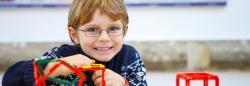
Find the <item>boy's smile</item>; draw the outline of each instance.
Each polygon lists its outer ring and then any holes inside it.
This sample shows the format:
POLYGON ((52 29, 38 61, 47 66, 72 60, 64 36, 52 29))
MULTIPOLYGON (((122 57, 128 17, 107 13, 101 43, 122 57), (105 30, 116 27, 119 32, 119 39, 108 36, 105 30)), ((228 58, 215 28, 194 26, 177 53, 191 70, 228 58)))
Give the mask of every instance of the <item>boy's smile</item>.
POLYGON ((112 49, 112 47, 99 47, 95 48, 97 51, 106 51, 112 49))
POLYGON ((94 49, 95 49, 97 53, 103 54, 107 54, 112 53, 113 46, 110 47, 106 46, 101 46, 99 47, 94 47, 94 49))

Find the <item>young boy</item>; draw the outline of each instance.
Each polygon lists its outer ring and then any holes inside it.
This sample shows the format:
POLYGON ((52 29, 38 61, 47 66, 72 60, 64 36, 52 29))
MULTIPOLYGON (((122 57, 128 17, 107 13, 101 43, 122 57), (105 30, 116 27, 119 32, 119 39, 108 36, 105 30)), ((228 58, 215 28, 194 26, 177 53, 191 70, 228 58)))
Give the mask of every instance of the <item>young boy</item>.
MULTIPOLYGON (((68 30, 70 37, 72 41, 75 45, 69 45, 65 44, 59 47, 55 47, 50 51, 44 54, 42 58, 37 60, 50 59, 48 60, 58 59, 62 60, 73 66, 77 67, 90 65, 94 63, 100 63, 105 65, 106 69, 104 74, 105 78, 106 86, 124 86, 128 85, 133 86, 147 86, 146 79, 145 80, 146 72, 143 62, 138 53, 134 48, 128 45, 123 44, 126 33, 128 29, 128 15, 123 0, 74 0, 71 7, 69 12, 68 23, 68 30)), ((10 67, 6 72, 3 78, 2 85, 5 86, 30 86, 34 85, 34 80, 33 71, 32 60, 27 61, 22 61, 15 64, 10 67)), ((91 86, 102 86, 101 75, 101 71, 96 71, 94 72, 86 72, 87 80, 84 85, 91 86)), ((68 69, 64 66, 59 66, 49 77, 63 77, 64 79, 71 80, 76 78, 76 74, 73 73, 68 69)), ((46 74, 57 62, 50 62, 47 64, 42 66, 46 74)), ((58 83, 51 81, 47 80, 46 83, 48 85, 55 85, 58 83)))

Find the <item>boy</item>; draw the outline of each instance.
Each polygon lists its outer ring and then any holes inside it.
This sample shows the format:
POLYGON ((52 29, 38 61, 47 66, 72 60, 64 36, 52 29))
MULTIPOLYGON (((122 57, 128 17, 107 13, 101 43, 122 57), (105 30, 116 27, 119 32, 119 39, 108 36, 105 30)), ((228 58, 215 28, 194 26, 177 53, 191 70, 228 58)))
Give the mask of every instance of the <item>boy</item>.
MULTIPOLYGON (((76 45, 69 45, 65 44, 59 47, 57 47, 46 53, 39 60, 47 59, 51 60, 55 59, 59 59, 64 61, 73 66, 77 67, 90 65, 94 63, 100 63, 105 65, 107 69, 106 69, 104 74, 105 78, 106 86, 124 86, 128 85, 133 86, 145 86, 147 85, 145 77, 146 75, 146 70, 142 61, 136 50, 132 47, 128 45, 123 44, 126 33, 128 29, 128 17, 126 9, 123 0, 74 0, 71 7, 69 12, 68 23, 68 29, 69 35, 72 41, 76 45)), ((21 61, 10 67, 6 72, 3 78, 2 86, 26 86, 24 85, 30 86, 34 85, 34 79, 33 72, 32 61, 21 61)), ((86 72, 87 80, 84 85, 91 86, 102 86, 101 77, 101 71, 96 71, 94 72, 86 72)), ((59 66, 49 77, 60 77, 69 80, 73 79, 77 76, 64 66, 59 66)), ((41 66, 44 68, 44 72, 47 73, 57 62, 49 62, 48 64, 41 66)), ((56 85, 57 83, 49 80, 45 82, 48 85, 56 85)))

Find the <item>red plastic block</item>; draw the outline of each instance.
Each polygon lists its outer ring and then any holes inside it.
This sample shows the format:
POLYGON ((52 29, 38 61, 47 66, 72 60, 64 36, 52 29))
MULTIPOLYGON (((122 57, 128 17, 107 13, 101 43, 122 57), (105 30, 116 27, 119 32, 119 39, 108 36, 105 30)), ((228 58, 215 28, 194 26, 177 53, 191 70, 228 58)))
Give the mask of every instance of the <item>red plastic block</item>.
POLYGON ((181 78, 185 80, 186 83, 185 84, 186 86, 190 86, 190 81, 193 80, 203 80, 204 82, 204 86, 208 86, 208 80, 215 80, 215 86, 219 86, 219 77, 216 75, 211 73, 203 72, 190 72, 186 73, 177 73, 176 78, 176 86, 180 86, 180 80, 181 78))

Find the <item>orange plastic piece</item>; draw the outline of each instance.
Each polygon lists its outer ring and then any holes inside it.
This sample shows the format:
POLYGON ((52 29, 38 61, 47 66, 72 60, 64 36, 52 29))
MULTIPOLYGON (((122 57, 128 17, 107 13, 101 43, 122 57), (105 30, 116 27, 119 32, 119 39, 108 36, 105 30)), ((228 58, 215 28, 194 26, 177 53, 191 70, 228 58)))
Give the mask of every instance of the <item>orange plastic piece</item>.
POLYGON ((186 86, 190 86, 190 81, 193 80, 203 80, 204 82, 204 86, 208 86, 208 80, 215 80, 215 86, 219 86, 219 77, 216 75, 211 73, 203 72, 191 72, 187 73, 177 73, 176 78, 176 86, 180 86, 179 82, 180 84, 180 78, 183 78, 184 79, 186 83, 185 84, 186 86))
POLYGON ((86 81, 86 76, 83 74, 81 73, 84 71, 90 71, 88 70, 92 71, 101 70, 102 72, 102 86, 106 86, 104 78, 105 66, 101 64, 93 64, 90 66, 83 66, 78 68, 74 68, 66 63, 65 61, 59 61, 59 63, 55 65, 51 68, 47 74, 42 74, 43 72, 39 69, 39 65, 35 62, 33 62, 34 71, 34 75, 35 81, 36 86, 46 86, 45 80, 49 77, 49 75, 53 73, 57 67, 58 68, 61 65, 66 66, 68 68, 80 78, 80 80, 78 80, 78 85, 80 86, 84 84, 84 81, 86 81))

